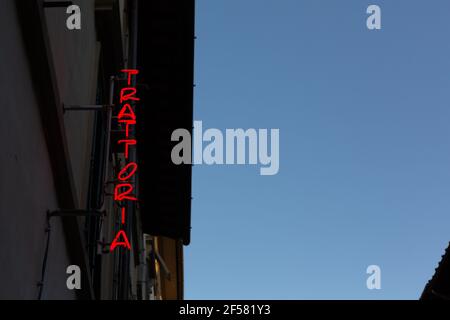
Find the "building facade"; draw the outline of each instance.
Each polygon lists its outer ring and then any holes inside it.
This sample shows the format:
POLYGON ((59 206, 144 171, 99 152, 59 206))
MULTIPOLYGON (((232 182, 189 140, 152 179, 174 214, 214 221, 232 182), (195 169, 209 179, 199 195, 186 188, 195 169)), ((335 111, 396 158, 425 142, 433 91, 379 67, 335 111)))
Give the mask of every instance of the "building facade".
POLYGON ((5 147, 0 156, 0 274, 1 280, 0 299, 183 299, 183 246, 190 243, 191 167, 175 166, 170 161, 171 142, 167 135, 175 127, 192 128, 194 27, 194 0, 171 4, 165 1, 109 0, 47 1, 39 0, 1 0, 0 5, 0 30, 4 40, 0 52, 0 89, 4 98, 0 128, 5 147), (137 122, 128 126, 120 120, 122 89, 135 87, 137 100, 129 101, 137 122), (121 170, 131 162, 136 163, 136 172, 125 179, 132 191, 123 199, 117 196, 121 170), (126 233, 131 249, 122 246, 111 251, 114 238, 122 228, 126 233), (128 139, 136 140, 136 145, 130 144, 128 155, 123 141, 125 133, 128 139), (129 82, 123 69, 139 71, 129 82))

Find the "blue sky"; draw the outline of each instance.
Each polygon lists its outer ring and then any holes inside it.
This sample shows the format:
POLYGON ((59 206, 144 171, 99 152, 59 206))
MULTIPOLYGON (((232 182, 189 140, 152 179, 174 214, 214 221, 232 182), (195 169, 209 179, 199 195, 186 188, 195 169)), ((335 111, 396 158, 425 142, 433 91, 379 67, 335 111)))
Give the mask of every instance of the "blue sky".
POLYGON ((195 119, 203 121, 203 128, 280 128, 280 172, 274 176, 261 176, 256 166, 195 166, 193 173, 192 241, 185 251, 185 296, 189 299, 416 299, 431 276, 450 239, 450 52, 450 2, 445 0, 419 1, 303 0, 197 0, 196 20, 195 119), (366 27, 366 8, 371 4, 380 5, 382 12, 382 31, 369 31, 366 27), (366 268, 373 263, 381 267, 382 290, 368 290, 366 268))

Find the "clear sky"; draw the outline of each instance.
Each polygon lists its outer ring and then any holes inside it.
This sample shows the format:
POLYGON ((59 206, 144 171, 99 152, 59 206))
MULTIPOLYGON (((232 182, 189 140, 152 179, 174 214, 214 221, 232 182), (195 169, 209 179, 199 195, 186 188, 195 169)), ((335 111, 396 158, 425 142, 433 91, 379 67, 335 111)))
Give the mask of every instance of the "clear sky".
POLYGON ((280 172, 274 176, 261 176, 256 166, 195 166, 193 173, 192 241, 185 251, 185 294, 187 299, 417 299, 433 273, 450 239, 450 0, 420 0, 373 1, 355 0, 197 0, 196 20, 195 119, 203 121, 203 128, 280 128, 280 172), (371 4, 380 5, 382 12, 382 31, 369 31, 366 26, 366 8, 371 4), (374 263, 382 268, 382 290, 368 290, 366 268, 374 263))

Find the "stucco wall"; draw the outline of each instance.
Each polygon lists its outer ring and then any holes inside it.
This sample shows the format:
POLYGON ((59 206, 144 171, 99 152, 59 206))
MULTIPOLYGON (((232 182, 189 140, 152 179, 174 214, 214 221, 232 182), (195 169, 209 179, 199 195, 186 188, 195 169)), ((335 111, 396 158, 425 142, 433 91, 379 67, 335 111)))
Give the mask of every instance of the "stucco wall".
MULTIPOLYGON (((58 86, 61 102, 67 105, 95 105, 98 64, 98 55, 99 47, 96 42, 94 0, 79 0, 75 2, 81 9, 81 30, 67 30, 66 25, 66 19, 70 15, 66 14, 66 8, 52 8, 46 9, 46 17, 58 86)), ((79 205, 83 209, 86 205, 86 200, 89 171, 94 111, 69 111, 64 114, 64 119, 71 161, 79 205)))
MULTIPOLYGON (((36 299, 38 292, 37 283, 40 279, 41 267, 46 239, 46 210, 58 208, 49 158, 37 103, 33 89, 30 72, 16 11, 15 0, 1 0, 0 5, 0 29, 3 47, 0 51, 0 91, 3 98, 1 105, 0 131, 3 149, 0 155, 0 299, 36 299)), ((69 262, 60 219, 52 219, 52 236, 47 267, 47 278, 45 283, 43 299, 70 299, 75 297, 74 292, 67 290, 65 270, 69 262)))

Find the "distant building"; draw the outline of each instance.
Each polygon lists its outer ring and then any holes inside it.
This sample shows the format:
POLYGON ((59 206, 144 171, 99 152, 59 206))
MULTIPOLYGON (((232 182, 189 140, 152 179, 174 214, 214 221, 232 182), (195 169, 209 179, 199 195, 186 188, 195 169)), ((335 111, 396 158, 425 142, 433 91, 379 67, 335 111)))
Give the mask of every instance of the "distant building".
POLYGON ((431 280, 427 284, 421 296, 420 300, 450 300, 450 245, 446 250, 438 266, 435 270, 435 272, 431 280))
POLYGON ((192 129, 193 97, 194 0, 186 0, 174 3, 163 0, 77 0, 73 1, 1 0, 0 5, 0 31, 3 40, 0 52, 0 91, 3 98, 1 110, 0 131, 3 139, 0 163, 0 299, 183 299, 183 246, 190 243, 191 166, 175 166, 170 160, 171 131, 176 128, 192 129), (117 121, 119 91, 127 85, 121 69, 139 69, 135 84, 140 101, 133 104, 137 118, 135 129, 131 133, 138 141, 131 157, 139 166, 136 176, 130 180, 138 201, 118 201, 113 198, 118 173, 125 163, 124 149, 118 142, 126 127, 117 121), (72 4, 81 8, 81 29, 69 30, 65 24, 69 16, 65 9, 72 4), (126 228, 131 250, 121 248, 110 252, 110 244, 121 227, 126 228), (66 282, 71 275, 65 272, 70 264, 80 267, 81 289, 69 289, 66 282), (121 224, 121 207, 127 207, 126 223, 121 224))

